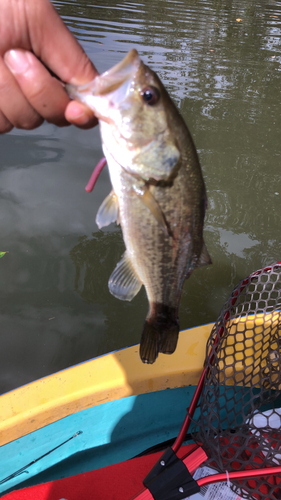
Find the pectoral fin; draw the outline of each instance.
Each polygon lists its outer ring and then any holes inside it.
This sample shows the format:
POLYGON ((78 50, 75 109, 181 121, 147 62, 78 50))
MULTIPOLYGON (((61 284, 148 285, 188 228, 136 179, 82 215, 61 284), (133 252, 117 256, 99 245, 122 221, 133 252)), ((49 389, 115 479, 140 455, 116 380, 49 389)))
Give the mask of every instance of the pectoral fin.
POLYGON ((152 214, 161 226, 165 233, 168 235, 170 234, 170 229, 165 218, 163 213, 158 203, 150 191, 148 187, 146 187, 142 190, 136 190, 135 192, 136 194, 144 205, 149 209, 152 214))
POLYGON ((131 301, 139 291, 142 285, 142 284, 137 276, 130 260, 126 251, 121 260, 117 265, 110 277, 108 284, 110 293, 120 300, 126 300, 131 301))
POLYGON ((118 199, 113 189, 109 195, 105 198, 100 207, 97 213, 96 218, 96 223, 100 229, 103 227, 107 226, 112 223, 117 221, 119 223, 118 219, 119 209, 118 199))

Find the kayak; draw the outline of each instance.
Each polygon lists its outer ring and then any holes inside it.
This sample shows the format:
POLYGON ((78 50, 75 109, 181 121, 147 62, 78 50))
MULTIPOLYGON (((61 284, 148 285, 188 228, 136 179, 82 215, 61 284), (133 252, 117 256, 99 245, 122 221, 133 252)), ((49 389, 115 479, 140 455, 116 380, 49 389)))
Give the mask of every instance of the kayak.
POLYGON ((0 464, 0 495, 6 500, 178 500, 182 499, 209 500, 219 497, 228 500, 241 500, 245 491, 254 500, 272 500, 279 497, 281 489, 280 442, 276 429, 280 428, 281 408, 274 407, 281 389, 275 389, 280 374, 276 369, 278 343, 276 339, 280 310, 230 318, 222 311, 223 321, 194 328, 181 332, 177 351, 171 356, 161 355, 154 365, 144 365, 139 358, 139 346, 134 346, 93 359, 0 396, 1 431, 0 464), (194 443, 188 431, 191 417, 197 425, 194 443), (263 398, 258 408, 257 395, 267 395, 270 383, 275 384, 269 398, 263 398), (270 379, 268 373, 271 358, 274 370, 270 379), (240 421, 243 411, 247 419, 242 426, 240 421), (210 413, 212 420, 211 425, 206 419, 210 413), (209 388, 204 393, 204 383, 209 388), (200 408, 196 407, 200 396, 200 408), (215 438, 207 437, 214 432, 215 438))
POLYGON ((155 462, 154 453, 140 457, 146 450, 155 451, 163 443, 172 442, 178 434, 200 377, 206 353, 206 342, 214 325, 208 324, 185 330, 180 333, 177 351, 171 356, 160 354, 154 365, 144 365, 139 358, 139 345, 133 346, 98 357, 36 381, 0 396, 0 494, 9 500, 20 494, 16 489, 22 487, 27 500, 27 491, 35 491, 33 498, 60 499, 83 498, 81 491, 77 494, 77 478, 83 477, 83 487, 89 492, 85 477, 93 484, 95 477, 99 488, 105 480, 108 497, 102 487, 101 497, 97 490, 94 496, 88 498, 125 498, 120 488, 113 494, 106 479, 108 472, 120 481, 129 465, 141 472, 137 476, 134 472, 134 491, 141 483, 141 477, 155 462), (68 481, 68 495, 61 493, 50 496, 50 489, 56 480, 68 481))

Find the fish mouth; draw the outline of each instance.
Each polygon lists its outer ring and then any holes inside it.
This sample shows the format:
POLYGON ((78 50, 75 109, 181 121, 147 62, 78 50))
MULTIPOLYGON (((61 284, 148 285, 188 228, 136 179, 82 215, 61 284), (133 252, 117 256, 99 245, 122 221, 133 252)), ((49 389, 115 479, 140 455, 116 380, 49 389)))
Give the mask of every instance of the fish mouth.
POLYGON ((92 81, 82 85, 78 85, 66 84, 65 89, 70 97, 73 99, 77 99, 91 106, 89 101, 87 103, 87 97, 91 96, 102 97, 112 93, 122 88, 122 98, 126 96, 130 89, 131 82, 133 81, 141 62, 138 52, 133 48, 125 57, 123 60, 104 73, 98 76, 92 81))

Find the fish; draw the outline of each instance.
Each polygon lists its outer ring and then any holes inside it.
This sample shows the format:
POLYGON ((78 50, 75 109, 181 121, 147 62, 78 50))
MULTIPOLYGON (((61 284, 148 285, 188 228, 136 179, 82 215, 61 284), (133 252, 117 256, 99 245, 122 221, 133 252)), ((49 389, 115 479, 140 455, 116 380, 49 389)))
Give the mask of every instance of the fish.
POLYGON ((120 223, 126 250, 109 279, 109 290, 117 299, 132 301, 143 285, 146 291, 149 307, 140 340, 140 358, 145 363, 153 364, 159 353, 172 354, 176 349, 179 332, 178 310, 184 281, 190 276, 194 269, 212 262, 203 239, 203 227, 207 201, 205 185, 196 149, 186 124, 156 73, 144 64, 136 50, 132 49, 122 61, 87 84, 66 86, 69 96, 87 105, 98 118, 104 155, 107 161, 112 186, 112 190, 100 206, 96 218, 97 226, 101 228, 113 222, 120 223))

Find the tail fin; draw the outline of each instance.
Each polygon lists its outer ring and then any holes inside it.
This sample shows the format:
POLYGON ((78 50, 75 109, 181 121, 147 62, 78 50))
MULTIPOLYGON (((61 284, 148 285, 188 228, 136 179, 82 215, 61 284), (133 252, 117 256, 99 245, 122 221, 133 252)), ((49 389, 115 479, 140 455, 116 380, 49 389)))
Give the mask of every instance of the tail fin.
POLYGON ((172 354, 176 349, 179 331, 179 324, 177 316, 177 309, 161 304, 154 303, 151 308, 151 312, 145 321, 140 344, 140 357, 143 362, 151 364, 156 360, 159 352, 166 354, 172 354))

